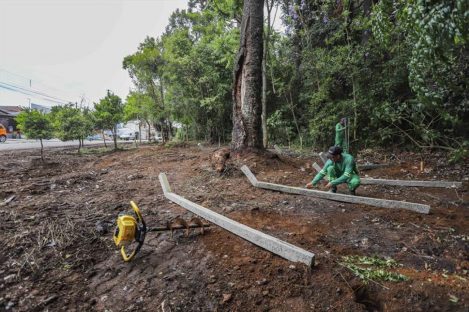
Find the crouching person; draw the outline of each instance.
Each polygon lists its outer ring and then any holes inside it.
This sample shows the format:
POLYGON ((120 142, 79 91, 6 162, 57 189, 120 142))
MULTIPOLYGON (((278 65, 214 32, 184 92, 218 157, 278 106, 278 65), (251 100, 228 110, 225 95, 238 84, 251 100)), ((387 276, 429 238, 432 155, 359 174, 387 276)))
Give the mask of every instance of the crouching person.
POLYGON ((318 173, 312 181, 305 186, 310 189, 315 186, 326 176, 328 183, 325 187, 335 194, 337 190, 337 185, 344 183, 347 183, 351 195, 355 195, 356 190, 360 184, 360 179, 356 165, 353 156, 345 152, 343 152, 341 147, 337 146, 332 146, 328 152, 328 159, 321 171, 318 173))

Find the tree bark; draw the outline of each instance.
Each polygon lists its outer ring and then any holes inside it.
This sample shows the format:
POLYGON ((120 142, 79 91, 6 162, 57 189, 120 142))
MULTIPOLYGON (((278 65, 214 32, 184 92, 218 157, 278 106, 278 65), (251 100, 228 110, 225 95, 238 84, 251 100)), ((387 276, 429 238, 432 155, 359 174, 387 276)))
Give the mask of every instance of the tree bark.
POLYGON ((268 147, 268 140, 267 117, 267 68, 267 61, 269 45, 270 35, 270 27, 271 11, 273 7, 273 0, 267 0, 266 4, 267 12, 267 30, 264 36, 263 47, 262 70, 262 110, 261 117, 262 125, 263 143, 263 147, 266 148, 268 147))
POLYGON ((104 144, 105 148, 107 148, 106 140, 105 136, 104 129, 102 129, 102 132, 104 144))
POLYGON ((44 164, 43 149, 43 142, 41 137, 40 141, 41 145, 41 159, 44 164))
POLYGON ((139 120, 139 142, 142 143, 142 139, 141 126, 141 122, 143 121, 139 120))
POLYGON ((113 136, 114 142, 114 150, 117 150, 117 128, 118 127, 114 126, 113 136))
POLYGON ((261 102, 262 84, 263 28, 263 12, 264 0, 244 0, 243 15, 241 26, 241 30, 240 47, 235 62, 233 96, 233 117, 232 148, 235 150, 241 150, 245 148, 263 148, 261 122, 262 103, 261 102))
POLYGON ((152 142, 151 135, 151 126, 149 121, 147 120, 144 121, 146 122, 148 129, 147 133, 148 137, 148 142, 150 143, 152 142))

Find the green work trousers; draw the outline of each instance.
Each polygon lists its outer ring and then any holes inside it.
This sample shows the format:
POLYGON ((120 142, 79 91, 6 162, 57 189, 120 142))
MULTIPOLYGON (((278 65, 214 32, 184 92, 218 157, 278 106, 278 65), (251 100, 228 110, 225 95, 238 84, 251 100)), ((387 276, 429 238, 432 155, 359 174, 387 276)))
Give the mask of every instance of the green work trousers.
MULTIPOLYGON (((351 176, 346 182, 350 191, 354 191, 360 184, 360 178, 357 174, 353 173, 352 174, 351 176)), ((327 168, 327 177, 329 181, 332 181, 338 178, 336 171, 334 167, 335 166, 331 166, 327 168)))

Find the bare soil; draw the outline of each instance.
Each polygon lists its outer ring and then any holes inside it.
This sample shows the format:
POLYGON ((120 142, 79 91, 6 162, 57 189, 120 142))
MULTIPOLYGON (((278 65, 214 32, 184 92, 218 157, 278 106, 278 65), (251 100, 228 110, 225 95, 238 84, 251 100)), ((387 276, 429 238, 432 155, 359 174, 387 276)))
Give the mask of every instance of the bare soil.
MULTIPOLYGON (((215 149, 187 145, 178 147, 148 146, 116 152, 88 149, 84 155, 68 150, 46 151, 47 164, 37 161, 37 151, 19 151, 0 154, 0 310, 27 311, 299 311, 469 311, 469 227, 468 164, 448 165, 443 154, 426 155, 424 172, 420 172, 420 159, 410 152, 387 157, 391 166, 360 173, 378 178, 464 181, 464 189, 451 189, 360 186, 357 195, 431 204, 431 214, 424 215, 404 210, 394 210, 336 202, 252 188, 238 167, 247 164, 260 180, 294 186, 304 186, 315 175, 310 163, 321 160, 316 157, 277 157, 248 153, 227 161, 225 170, 221 174, 211 167, 210 159, 215 149), (280 258, 214 225, 203 234, 193 229, 187 237, 183 232, 148 233, 145 245, 132 262, 124 263, 111 238, 118 212, 130 211, 129 200, 135 200, 150 226, 159 226, 179 216, 189 220, 193 215, 164 197, 158 179, 159 172, 167 173, 173 192, 203 206, 249 226, 303 248, 316 254, 316 265, 312 268, 280 258), (402 282, 363 281, 341 264, 342 257, 347 255, 376 256, 393 259, 402 264, 396 270, 410 279, 402 282)), ((375 151, 365 151, 358 155, 359 162, 383 159, 375 151)), ((338 192, 348 192, 342 185, 338 192)))

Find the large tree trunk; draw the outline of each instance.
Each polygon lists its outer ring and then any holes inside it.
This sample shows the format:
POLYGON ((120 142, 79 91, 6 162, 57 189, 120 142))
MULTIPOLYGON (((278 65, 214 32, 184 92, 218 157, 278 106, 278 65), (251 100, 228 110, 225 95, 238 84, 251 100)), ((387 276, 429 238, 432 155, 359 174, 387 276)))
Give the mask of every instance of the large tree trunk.
POLYGON ((261 115, 262 71, 263 39, 263 12, 264 0, 244 0, 243 15, 241 26, 241 35, 240 46, 235 63, 234 76, 233 99, 234 103, 233 108, 233 118, 232 149, 239 150, 249 147, 262 149, 261 115))

